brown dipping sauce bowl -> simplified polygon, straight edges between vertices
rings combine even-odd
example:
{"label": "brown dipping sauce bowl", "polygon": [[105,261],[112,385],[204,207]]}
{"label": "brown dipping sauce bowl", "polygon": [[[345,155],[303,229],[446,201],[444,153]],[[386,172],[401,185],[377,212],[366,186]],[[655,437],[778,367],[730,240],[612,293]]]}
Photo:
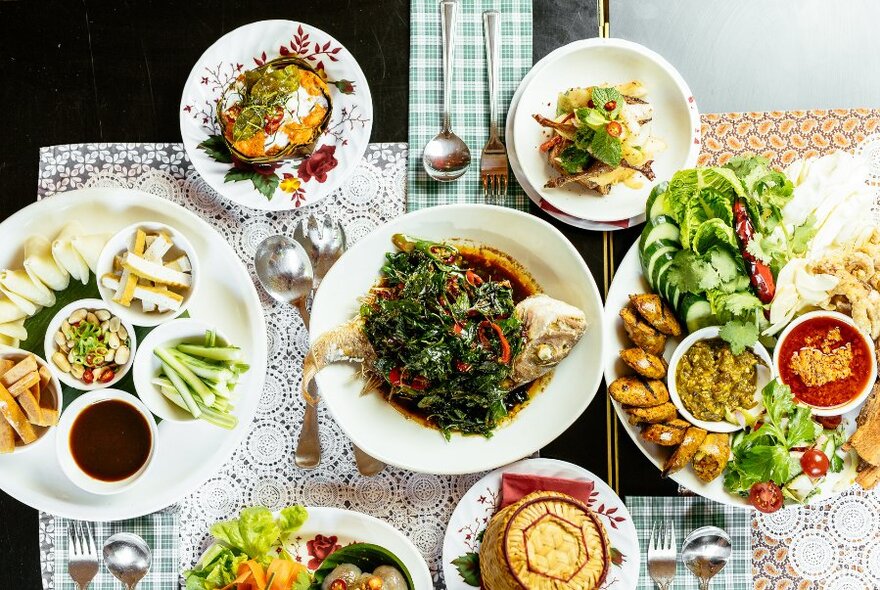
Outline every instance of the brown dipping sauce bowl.
{"label": "brown dipping sauce bowl", "polygon": [[154,455],[158,431],[155,420],[145,405],[136,397],[124,391],[113,389],[104,389],[83,394],[71,403],[62,416],[56,441],[56,449],[63,473],[77,486],[87,492],[102,495],[120,493],[135,484],[148,469]]}

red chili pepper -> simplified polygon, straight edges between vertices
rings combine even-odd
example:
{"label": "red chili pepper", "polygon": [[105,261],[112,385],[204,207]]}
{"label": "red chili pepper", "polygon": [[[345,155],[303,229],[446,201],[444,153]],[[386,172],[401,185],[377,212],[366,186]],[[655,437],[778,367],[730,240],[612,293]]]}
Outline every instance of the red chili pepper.
{"label": "red chili pepper", "polygon": [[495,332],[498,337],[502,351],[498,361],[505,365],[510,361],[511,355],[511,347],[503,332],[502,328],[494,322],[485,321],[481,323],[480,338],[481,342],[484,346],[488,346],[488,340],[485,336],[482,329],[488,326]]}
{"label": "red chili pepper", "polygon": [[746,249],[754,234],[754,227],[748,214],[745,203],[742,199],[736,199],[733,205],[734,223],[735,230],[739,239],[741,253],[746,263],[752,285],[759,299],[765,304],[771,302],[775,293],[775,282],[771,270],[767,265],[756,258]]}
{"label": "red chili pepper", "polygon": [[115,373],[113,369],[108,369],[101,373],[99,378],[99,382],[104,383],[108,383],[115,377]]}
{"label": "red chili pepper", "polygon": [[266,123],[263,130],[269,135],[275,133],[279,128],[284,116],[284,109],[278,105],[274,114],[266,117]]}
{"label": "red chili pepper", "polygon": [[419,375],[414,377],[412,381],[409,385],[410,388],[418,391],[422,391],[428,388],[429,383],[426,377]]}
{"label": "red chili pepper", "polygon": [[559,135],[555,135],[543,143],[539,147],[540,152],[546,152],[548,151],[563,141],[563,137]]}
{"label": "red chili pepper", "polygon": [[590,108],[595,108],[595,104],[593,100],[591,99],[589,99],[587,103],[587,106]]}
{"label": "red chili pepper", "polygon": [[394,386],[400,386],[402,381],[402,372],[399,367],[395,367],[390,371],[389,376],[389,382]]}
{"label": "red chili pepper", "polygon": [[85,370],[82,377],[82,381],[87,384],[89,384],[93,383],[94,379],[94,377],[93,373],[91,369],[86,369],[88,370]]}
{"label": "red chili pepper", "polygon": [[617,138],[621,135],[623,130],[621,124],[616,121],[612,121],[606,124],[606,131],[609,136]]}
{"label": "red chili pepper", "polygon": [[456,369],[460,372],[466,372],[470,371],[472,367],[471,366],[470,364],[456,359],[455,363]]}
{"label": "red chili pepper", "polygon": [[468,283],[472,286],[478,286],[484,283],[484,280],[478,275],[472,271],[468,269],[466,272],[465,277]]}
{"label": "red chili pepper", "polygon": [[456,335],[460,335],[463,331],[463,327],[459,323],[455,323],[453,327],[453,331]]}
{"label": "red chili pepper", "polygon": [[617,106],[616,101],[612,100],[605,102],[604,109],[609,112],[614,110]]}

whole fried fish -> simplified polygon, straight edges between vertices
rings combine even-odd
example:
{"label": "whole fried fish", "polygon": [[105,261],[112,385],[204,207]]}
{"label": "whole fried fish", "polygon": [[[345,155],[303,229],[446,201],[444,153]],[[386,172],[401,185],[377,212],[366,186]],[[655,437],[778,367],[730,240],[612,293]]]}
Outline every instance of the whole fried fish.
{"label": "whole fried fish", "polygon": [[[525,299],[515,306],[514,314],[522,321],[524,345],[512,362],[512,372],[504,384],[507,389],[511,390],[540,378],[559,364],[568,355],[587,329],[588,323],[585,313],[580,309],[544,294],[536,294]],[[376,388],[382,379],[375,371],[376,354],[365,332],[363,318],[359,316],[322,335],[311,347],[304,360],[301,390],[304,397],[310,402],[314,401],[308,392],[308,387],[315,375],[326,366],[338,362],[353,362],[360,363],[367,379],[364,388],[365,392]]]}

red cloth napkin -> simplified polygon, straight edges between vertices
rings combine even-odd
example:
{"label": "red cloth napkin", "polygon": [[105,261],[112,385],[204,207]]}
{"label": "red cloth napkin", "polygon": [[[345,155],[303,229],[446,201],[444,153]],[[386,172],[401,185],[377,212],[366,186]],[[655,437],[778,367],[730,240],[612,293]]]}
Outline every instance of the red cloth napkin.
{"label": "red cloth napkin", "polygon": [[588,505],[590,497],[594,489],[593,482],[541,476],[526,474],[502,473],[502,481],[500,510],[515,503],[528,494],[538,491],[550,491],[564,493]]}

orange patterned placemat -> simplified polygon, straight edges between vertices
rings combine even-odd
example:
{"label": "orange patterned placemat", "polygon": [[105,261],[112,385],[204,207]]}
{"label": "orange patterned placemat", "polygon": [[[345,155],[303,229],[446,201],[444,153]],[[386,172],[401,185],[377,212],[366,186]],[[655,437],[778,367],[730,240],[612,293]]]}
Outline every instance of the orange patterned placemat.
{"label": "orange patterned placemat", "polygon": [[[752,565],[755,590],[863,590],[880,587],[880,495],[854,488],[842,495],[814,506],[789,508],[770,515],[756,515],[752,521]],[[700,166],[725,164],[732,157],[748,153],[756,153],[767,157],[774,166],[782,168],[798,158],[822,155],[838,150],[865,154],[871,161],[872,184],[880,184],[880,109],[854,109],[710,114],[701,116],[702,149],[698,162]]]}

